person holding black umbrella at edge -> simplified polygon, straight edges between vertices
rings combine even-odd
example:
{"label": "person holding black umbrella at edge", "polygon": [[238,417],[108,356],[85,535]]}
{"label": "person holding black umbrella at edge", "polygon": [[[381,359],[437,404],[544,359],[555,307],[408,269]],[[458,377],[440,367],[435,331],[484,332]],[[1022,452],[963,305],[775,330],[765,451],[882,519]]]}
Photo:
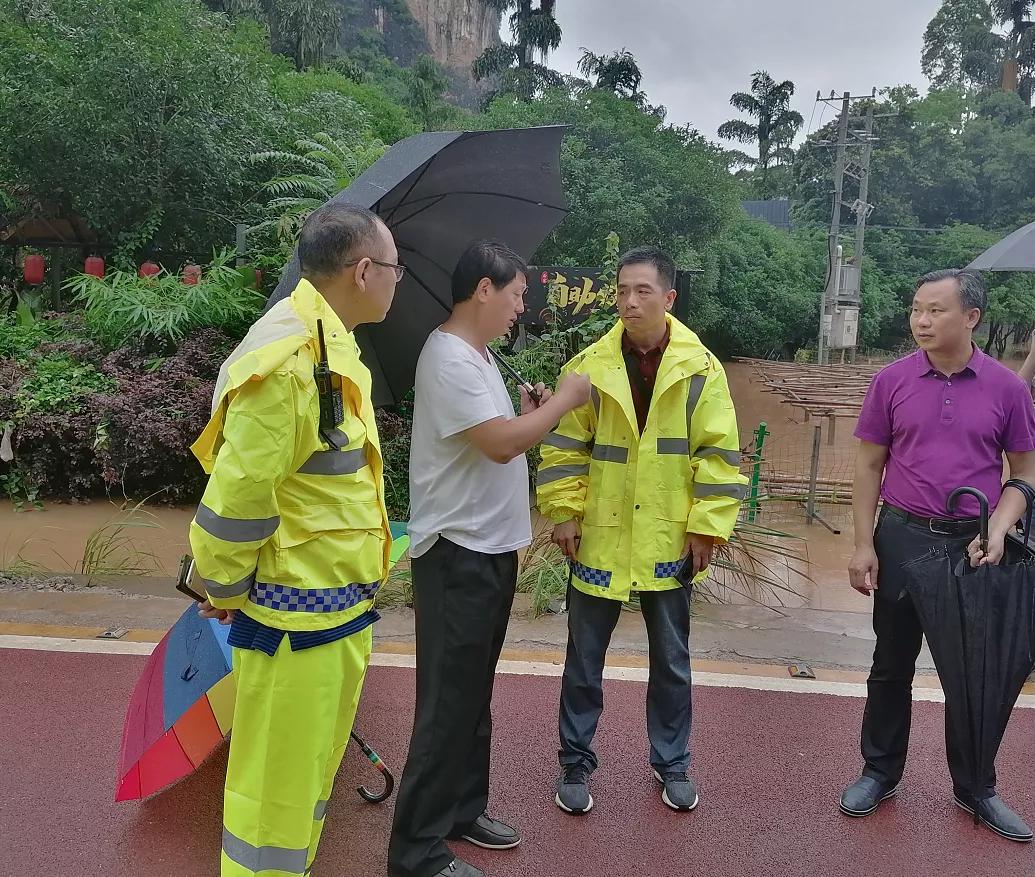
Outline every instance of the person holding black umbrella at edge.
{"label": "person holding black umbrella at edge", "polygon": [[[873,620],[876,642],[861,733],[862,775],[842,792],[839,809],[848,816],[867,817],[898,790],[906,759],[910,725],[912,681],[922,639],[922,628],[910,596],[903,591],[906,580],[905,564],[936,548],[967,556],[974,567],[1001,561],[1007,532],[1026,510],[1025,498],[1019,490],[1002,488],[1004,453],[1011,477],[1035,484],[1035,410],[1023,380],[973,345],[973,334],[987,308],[987,294],[980,275],[958,268],[927,273],[917,281],[909,318],[918,351],[884,368],[874,379],[866,395],[855,434],[860,439],[853,493],[856,549],[849,566],[851,587],[874,599]],[[955,803],[1000,835],[1019,842],[1032,841],[1032,829],[997,795],[994,768],[981,795],[970,793],[963,766],[965,744],[946,717],[946,745]],[[976,500],[969,496],[959,507],[966,517],[948,517],[945,508],[951,492],[963,484],[982,490],[996,509],[990,521],[987,551],[981,549]],[[884,500],[875,527],[878,499]]]}
{"label": "person holding black umbrella at edge", "polygon": [[521,388],[518,417],[487,344],[510,331],[523,309],[527,269],[521,257],[500,242],[476,241],[462,254],[452,275],[453,314],[428,338],[417,364],[410,469],[411,512],[409,526],[416,632],[416,710],[408,757],[400,785],[389,848],[388,870],[391,877],[479,877],[482,872],[455,856],[445,841],[453,838],[498,851],[518,846],[520,838],[515,828],[487,815],[491,732],[490,705],[495,669],[503,644],[516,585],[519,550],[531,543],[529,481],[525,452],[544,438],[566,412],[590,400],[590,379],[576,374],[563,378],[553,394],[542,385]]}

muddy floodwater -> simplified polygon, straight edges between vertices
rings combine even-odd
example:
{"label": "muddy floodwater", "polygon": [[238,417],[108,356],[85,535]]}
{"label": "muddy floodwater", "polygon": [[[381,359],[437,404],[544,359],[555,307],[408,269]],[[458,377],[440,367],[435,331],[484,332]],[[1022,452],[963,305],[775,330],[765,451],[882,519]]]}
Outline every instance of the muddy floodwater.
{"label": "muddy floodwater", "polygon": [[[84,561],[109,573],[128,572],[143,576],[173,576],[182,555],[188,551],[187,532],[194,508],[158,506],[134,513],[103,499],[80,505],[46,501],[43,511],[15,512],[7,501],[0,504],[0,568],[40,569],[55,572],[83,572]],[[762,551],[759,559],[789,590],[743,594],[744,585],[718,586],[724,600],[735,602],[758,600],[812,608],[869,612],[869,601],[848,588],[846,570],[852,549],[850,506],[843,501],[819,506],[821,517],[842,533],[836,535],[820,523],[806,524],[802,502],[761,502],[755,524],[796,537],[792,540],[771,537],[780,551],[792,550],[797,557],[788,559]],[[726,368],[738,415],[742,446],[747,448],[760,421],[766,422],[769,435],[764,452],[768,472],[789,476],[808,477],[815,425],[823,425],[819,475],[831,483],[849,480],[854,459],[853,419],[838,418],[831,438],[827,419],[806,421],[803,412],[780,402],[780,397],[763,391],[748,365],[732,362]]]}

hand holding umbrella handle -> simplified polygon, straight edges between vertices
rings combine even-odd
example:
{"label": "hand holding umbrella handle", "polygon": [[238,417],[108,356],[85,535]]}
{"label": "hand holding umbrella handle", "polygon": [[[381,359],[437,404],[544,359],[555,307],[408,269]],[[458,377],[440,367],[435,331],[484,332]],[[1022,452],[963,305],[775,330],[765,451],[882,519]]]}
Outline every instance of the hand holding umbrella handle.
{"label": "hand holding umbrella handle", "polygon": [[987,554],[989,538],[989,503],[986,495],[978,489],[964,486],[956,489],[951,493],[947,501],[947,511],[951,516],[955,511],[958,499],[965,494],[975,497],[979,504],[980,550],[983,554]]}

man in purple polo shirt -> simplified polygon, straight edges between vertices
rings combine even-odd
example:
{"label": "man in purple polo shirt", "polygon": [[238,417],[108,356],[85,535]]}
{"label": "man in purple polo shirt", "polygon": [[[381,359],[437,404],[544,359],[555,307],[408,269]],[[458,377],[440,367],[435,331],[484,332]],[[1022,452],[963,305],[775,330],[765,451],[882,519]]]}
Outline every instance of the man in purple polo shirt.
{"label": "man in purple polo shirt", "polygon": [[[867,816],[896,791],[906,760],[910,723],[912,681],[923,632],[911,600],[903,592],[904,564],[938,546],[968,557],[973,565],[1000,562],[1006,533],[1025,511],[1024,497],[1015,489],[1002,490],[1004,452],[1012,477],[1035,483],[1035,414],[1026,385],[1012,372],[974,347],[972,335],[988,304],[981,276],[953,268],[924,275],[917,283],[909,320],[919,350],[887,366],[875,377],[865,399],[855,434],[860,440],[853,493],[856,549],[849,568],[851,587],[874,599],[873,622],[876,642],[862,727],[861,748],[865,764],[861,778],[843,791],[839,806],[847,816]],[[961,766],[961,741],[946,721],[946,744],[956,803],[1003,836],[1019,841],[1031,841],[1032,831],[996,794],[994,768],[981,799],[969,795]],[[995,508],[990,522],[988,553],[979,550],[976,500],[969,496],[959,512],[969,517],[947,518],[946,505],[949,494],[961,484],[981,489]],[[873,530],[879,497],[884,504]]]}

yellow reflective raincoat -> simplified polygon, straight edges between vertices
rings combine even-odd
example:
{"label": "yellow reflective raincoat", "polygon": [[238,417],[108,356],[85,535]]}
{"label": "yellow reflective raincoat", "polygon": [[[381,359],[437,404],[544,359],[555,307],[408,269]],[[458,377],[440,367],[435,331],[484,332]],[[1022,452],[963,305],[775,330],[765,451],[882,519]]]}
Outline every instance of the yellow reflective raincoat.
{"label": "yellow reflective raincoat", "polygon": [[737,421],[724,370],[693,332],[669,314],[670,339],[659,368],[644,431],[640,434],[621,343],[624,329],[621,323],[564,366],[564,371],[588,374],[593,385],[591,402],[566,414],[544,441],[537,479],[538,509],[557,524],[573,518],[581,521],[581,540],[572,569],[574,586],[588,595],[626,601],[633,591],[662,591],[681,586],[673,577],[679,568],[687,533],[710,535],[723,542],[731,538],[748,480],[741,474]]}
{"label": "yellow reflective raincoat", "polygon": [[[258,321],[221,368],[215,391],[212,418],[191,449],[211,476],[189,534],[195,562],[213,606],[240,610],[264,624],[283,630],[321,630],[341,625],[371,608],[376,591],[388,573],[391,538],[384,501],[383,466],[371,398],[371,376],[360,360],[357,341],[310,283],[303,279],[290,297],[278,303]],[[314,367],[319,358],[316,321],[322,320],[330,370],[341,379],[346,417],[329,437],[321,435]]]}
{"label": "yellow reflective raincoat", "polygon": [[[260,648],[234,648],[233,665],[237,693],[224,799],[221,877],[297,877],[309,873],[318,847],[335,776],[349,738],[371,650],[372,633],[366,613],[389,569],[390,533],[384,502],[382,459],[371,400],[371,378],[352,335],[312,285],[303,279],[292,294],[259,319],[222,367],[217,381],[211,420],[192,449],[211,476],[189,534],[196,564],[212,605],[241,611],[265,626],[319,639],[319,632],[343,626],[318,645],[295,649],[289,634],[283,634],[272,657]],[[321,434],[314,367],[318,360],[317,319],[322,321],[330,369],[343,392],[344,418],[333,430]],[[344,634],[353,620],[358,631]]]}

